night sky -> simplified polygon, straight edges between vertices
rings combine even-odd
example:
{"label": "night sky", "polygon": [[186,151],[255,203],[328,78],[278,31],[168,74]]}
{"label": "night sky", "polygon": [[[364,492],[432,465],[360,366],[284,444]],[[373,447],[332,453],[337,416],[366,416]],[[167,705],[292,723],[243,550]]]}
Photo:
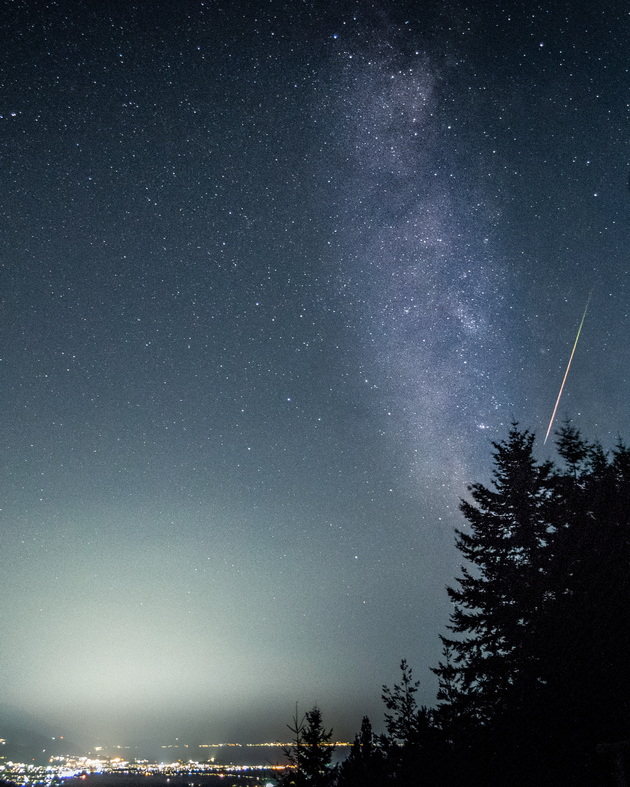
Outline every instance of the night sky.
{"label": "night sky", "polygon": [[541,445],[589,292],[590,305],[558,413],[608,448],[630,431],[629,312],[630,17],[625,2],[337,2],[267,1],[40,2],[17,0],[3,4],[0,133],[1,440],[0,706],[28,713],[78,738],[121,740],[186,736],[201,742],[282,738],[296,706],[319,705],[336,736],[351,737],[366,712],[381,726],[380,686],[397,680],[400,658],[408,658],[422,684],[420,701],[434,702],[434,666],[450,609],[445,589],[459,571],[452,529],[463,523],[457,507],[468,482],[488,480],[492,441],[505,438],[512,419],[537,432],[538,457],[554,457],[553,444]]}

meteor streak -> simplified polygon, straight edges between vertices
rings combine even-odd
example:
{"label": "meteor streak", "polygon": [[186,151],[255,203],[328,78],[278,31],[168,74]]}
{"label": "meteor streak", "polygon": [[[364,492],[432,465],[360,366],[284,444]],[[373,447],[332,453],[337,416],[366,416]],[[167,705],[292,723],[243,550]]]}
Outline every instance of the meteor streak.
{"label": "meteor streak", "polygon": [[545,445],[549,436],[556,414],[557,410],[569,372],[581,332],[591,299],[592,289],[588,297],[586,304],[579,326],[572,350],[566,369],[560,388],[555,404],[543,443]]}

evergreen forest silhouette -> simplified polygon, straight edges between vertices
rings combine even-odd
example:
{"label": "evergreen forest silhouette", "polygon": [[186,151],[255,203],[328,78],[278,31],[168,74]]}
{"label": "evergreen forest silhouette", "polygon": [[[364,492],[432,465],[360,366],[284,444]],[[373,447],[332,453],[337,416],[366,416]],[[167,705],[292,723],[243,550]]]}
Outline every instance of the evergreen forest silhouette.
{"label": "evergreen forest silhouette", "polygon": [[625,762],[630,744],[630,694],[630,449],[620,441],[609,454],[598,444],[588,443],[568,420],[556,434],[560,463],[538,462],[533,455],[534,434],[513,424],[506,440],[494,444],[494,466],[491,486],[470,485],[470,500],[460,503],[465,523],[456,533],[456,544],[465,561],[455,585],[447,589],[453,608],[441,662],[433,670],[440,683],[434,708],[419,707],[415,697],[418,685],[407,662],[402,660],[400,683],[383,689],[386,734],[376,735],[367,716],[344,763],[332,768],[331,730],[326,731],[320,709],[315,707],[289,725],[294,741],[285,753],[292,767],[281,780],[281,786],[372,787],[434,785],[626,785]]}

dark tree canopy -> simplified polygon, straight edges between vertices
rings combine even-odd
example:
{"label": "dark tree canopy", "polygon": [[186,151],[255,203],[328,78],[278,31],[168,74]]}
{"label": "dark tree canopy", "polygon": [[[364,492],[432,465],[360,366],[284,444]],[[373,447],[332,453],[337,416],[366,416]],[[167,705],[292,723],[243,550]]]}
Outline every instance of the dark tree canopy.
{"label": "dark tree canopy", "polygon": [[369,718],[366,716],[362,718],[361,730],[356,736],[348,756],[339,768],[338,787],[382,787],[386,782],[388,773],[385,755],[381,745],[374,732]]}
{"label": "dark tree canopy", "polygon": [[[513,424],[505,440],[494,444],[494,467],[490,486],[471,484],[469,498],[460,504],[465,523],[456,533],[456,544],[464,560],[456,585],[446,589],[453,606],[448,636],[443,637],[443,660],[435,669],[439,684],[435,709],[417,706],[418,682],[406,660],[401,661],[401,680],[391,688],[383,686],[386,734],[376,737],[366,717],[349,755],[338,771],[338,787],[409,787],[419,785],[498,787],[533,787],[546,784],[580,786],[630,783],[630,696],[630,450],[621,440],[608,454],[598,443],[589,444],[569,421],[556,434],[560,463],[538,462],[533,453],[534,435]],[[293,760],[296,765],[295,784],[326,784],[315,780],[333,778],[329,760],[318,758],[319,744],[327,740],[317,708],[300,725],[295,718]]]}
{"label": "dark tree canopy", "polygon": [[602,769],[596,745],[629,738],[630,615],[630,451],[620,442],[608,456],[598,444],[588,444],[569,422],[558,431],[557,447],[564,466],[536,462],[533,453],[534,435],[513,425],[506,440],[495,444],[493,486],[471,485],[471,500],[460,505],[468,526],[457,531],[457,545],[465,560],[457,586],[447,589],[454,606],[449,637],[443,637],[444,660],[435,670],[439,679],[438,706],[435,717],[443,735],[463,762],[471,763],[479,783],[535,784],[540,783],[592,784]]}
{"label": "dark tree canopy", "polygon": [[544,578],[551,551],[550,543],[554,528],[550,517],[551,463],[537,464],[532,453],[534,436],[513,426],[506,442],[496,444],[492,489],[477,483],[469,487],[472,501],[461,502],[461,509],[469,528],[457,531],[456,545],[468,563],[461,568],[459,586],[446,589],[454,606],[450,627],[455,637],[443,638],[446,661],[435,670],[441,680],[440,699],[456,703],[460,724],[484,725],[495,716],[507,690],[522,672],[528,656],[525,643],[547,600]]}

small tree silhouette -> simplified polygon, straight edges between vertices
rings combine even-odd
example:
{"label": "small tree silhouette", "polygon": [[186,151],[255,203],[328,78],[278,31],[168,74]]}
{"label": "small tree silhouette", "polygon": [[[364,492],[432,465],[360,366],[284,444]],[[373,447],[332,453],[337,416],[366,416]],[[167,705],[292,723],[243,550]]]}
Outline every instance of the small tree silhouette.
{"label": "small tree silhouette", "polygon": [[283,752],[292,770],[283,776],[280,782],[281,787],[309,785],[316,787],[328,787],[333,784],[337,769],[330,767],[335,746],[330,743],[332,736],[332,730],[326,731],[323,725],[322,713],[316,705],[300,719],[296,705],[296,712],[293,718],[293,723],[287,726],[294,736],[292,744],[283,748]]}

